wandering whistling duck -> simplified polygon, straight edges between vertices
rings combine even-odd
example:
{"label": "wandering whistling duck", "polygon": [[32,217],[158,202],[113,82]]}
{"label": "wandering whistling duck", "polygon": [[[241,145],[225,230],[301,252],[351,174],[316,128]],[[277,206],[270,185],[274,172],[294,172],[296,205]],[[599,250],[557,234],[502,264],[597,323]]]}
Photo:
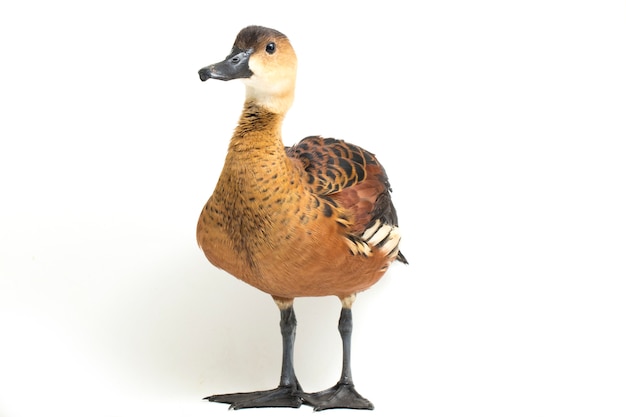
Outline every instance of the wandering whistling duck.
{"label": "wandering whistling duck", "polygon": [[[214,191],[202,211],[197,226],[197,240],[208,260],[217,267],[272,296],[280,311],[280,326],[283,342],[282,370],[278,387],[272,390],[208,396],[207,400],[231,404],[232,409],[263,407],[298,407],[304,403],[318,410],[333,408],[373,409],[373,404],[356,392],[351,375],[351,354],[352,306],[357,293],[369,288],[380,279],[393,261],[408,263],[399,249],[400,237],[396,212],[390,197],[391,189],[384,169],[372,153],[342,140],[311,136],[290,147],[284,147],[281,135],[282,122],[293,101],[296,76],[297,58],[288,38],[277,30],[252,25],[240,31],[228,56],[222,61],[198,70],[201,81],[241,79],[246,87],[245,104],[230,143],[222,171]],[[293,307],[294,297],[337,296],[342,305],[338,328],[343,342],[343,364],[340,380],[334,387],[315,393],[304,393],[296,377],[293,362],[296,321]]]}

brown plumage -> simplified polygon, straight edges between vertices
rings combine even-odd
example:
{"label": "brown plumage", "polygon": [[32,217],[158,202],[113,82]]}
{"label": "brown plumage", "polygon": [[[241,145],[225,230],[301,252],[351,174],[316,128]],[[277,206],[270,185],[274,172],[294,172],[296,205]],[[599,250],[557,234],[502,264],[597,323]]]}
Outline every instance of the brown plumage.
{"label": "brown plumage", "polygon": [[[275,406],[297,407],[303,402],[317,408],[372,408],[372,404],[355,392],[350,373],[349,353],[350,349],[351,307],[357,293],[369,288],[381,278],[393,261],[407,262],[399,249],[400,237],[396,212],[391,200],[389,182],[384,169],[373,154],[355,145],[336,139],[311,136],[290,147],[285,147],[280,133],[283,119],[293,100],[297,62],[295,53],[287,37],[276,30],[251,25],[240,32],[228,57],[223,61],[201,69],[199,74],[202,81],[211,78],[223,80],[242,79],[246,87],[246,99],[238,125],[231,139],[223,169],[213,193],[201,213],[197,228],[198,243],[211,263],[273,297],[281,312],[281,328],[284,340],[283,368],[279,387],[275,390],[207,397],[213,401],[230,403],[232,408]],[[337,295],[343,302],[340,329],[344,343],[344,369],[339,383],[329,390],[314,394],[304,394],[295,376],[292,357],[295,332],[294,297]]]}

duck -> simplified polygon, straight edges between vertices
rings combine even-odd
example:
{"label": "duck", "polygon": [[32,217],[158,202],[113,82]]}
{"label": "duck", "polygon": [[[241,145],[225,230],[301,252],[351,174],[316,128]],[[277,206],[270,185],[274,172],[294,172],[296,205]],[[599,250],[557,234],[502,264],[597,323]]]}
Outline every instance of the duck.
{"label": "duck", "polygon": [[[254,25],[243,28],[237,35],[231,50],[224,60],[198,70],[200,80],[241,80],[245,86],[245,101],[236,127],[229,142],[222,170],[213,192],[201,211],[197,224],[197,243],[211,264],[272,297],[280,313],[280,329],[282,337],[282,357],[280,379],[277,387],[269,390],[211,395],[204,400],[229,404],[231,409],[270,407],[299,407],[304,404],[313,407],[315,411],[338,408],[373,409],[373,404],[356,390],[352,376],[351,359],[352,310],[357,294],[368,289],[378,282],[394,262],[408,263],[400,248],[401,237],[396,210],[391,199],[391,187],[385,170],[374,154],[352,143],[330,137],[308,136],[291,146],[285,146],[282,137],[282,124],[294,100],[298,58],[288,37],[275,29]],[[296,376],[293,359],[297,323],[294,307],[295,298],[337,296],[341,303],[338,327],[342,342],[343,356],[340,378],[337,384],[323,391],[310,393],[304,391]]]}

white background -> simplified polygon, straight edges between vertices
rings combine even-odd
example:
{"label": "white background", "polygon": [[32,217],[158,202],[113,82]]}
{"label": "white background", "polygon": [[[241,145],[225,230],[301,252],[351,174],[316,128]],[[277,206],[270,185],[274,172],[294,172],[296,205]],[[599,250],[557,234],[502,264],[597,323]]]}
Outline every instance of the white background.
{"label": "white background", "polygon": [[[195,244],[195,222],[217,179],[244,96],[240,82],[199,82],[197,70],[226,56],[239,29],[250,24],[267,25],[288,34],[300,58],[297,98],[283,128],[286,145],[312,134],[340,137],[373,151],[387,167],[403,232],[402,248],[411,265],[395,265],[377,286],[359,296],[354,308],[353,371],[358,390],[376,404],[376,415],[461,416],[626,416],[626,256],[626,7],[622,1],[476,1],[360,2],[317,1],[313,3],[112,0],[107,2],[59,1],[4,2],[0,8],[0,417],[83,416],[103,417],[223,415],[228,406],[201,401],[208,394],[272,388],[278,381],[281,351],[278,312],[270,297],[213,268]],[[297,300],[296,372],[308,391],[329,387],[339,378],[341,351],[336,327],[340,305],[335,298]],[[312,410],[299,409],[238,411],[246,415],[304,415]],[[355,415],[363,412],[335,410],[328,415]]]}

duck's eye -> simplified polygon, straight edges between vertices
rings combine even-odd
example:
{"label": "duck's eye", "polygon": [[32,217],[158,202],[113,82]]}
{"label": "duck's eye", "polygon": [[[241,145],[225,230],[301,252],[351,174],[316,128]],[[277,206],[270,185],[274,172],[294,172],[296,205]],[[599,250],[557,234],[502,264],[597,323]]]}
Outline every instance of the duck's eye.
{"label": "duck's eye", "polygon": [[275,52],[276,48],[276,46],[274,42],[271,42],[267,44],[265,49],[268,54],[272,54]]}

